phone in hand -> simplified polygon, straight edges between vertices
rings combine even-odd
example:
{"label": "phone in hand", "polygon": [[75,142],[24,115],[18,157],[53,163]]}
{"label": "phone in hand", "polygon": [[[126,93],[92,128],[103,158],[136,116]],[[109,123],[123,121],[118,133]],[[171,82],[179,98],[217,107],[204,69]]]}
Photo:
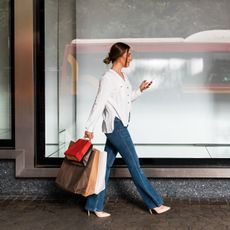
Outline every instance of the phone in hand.
{"label": "phone in hand", "polygon": [[147,86],[148,88],[152,83],[152,81],[150,81]]}

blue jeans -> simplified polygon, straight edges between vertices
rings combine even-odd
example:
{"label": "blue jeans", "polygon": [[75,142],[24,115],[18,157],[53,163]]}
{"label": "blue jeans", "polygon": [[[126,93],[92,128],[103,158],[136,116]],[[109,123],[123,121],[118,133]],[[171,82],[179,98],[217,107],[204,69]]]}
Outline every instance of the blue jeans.
{"label": "blue jeans", "polygon": [[[107,138],[105,147],[105,151],[108,153],[107,158],[106,181],[106,185],[109,178],[111,168],[117,155],[118,151],[122,157],[127,165],[135,185],[143,200],[148,208],[152,208],[159,207],[164,202],[161,198],[156,192],[144,174],[140,167],[139,160],[133,143],[128,130],[127,127],[123,126],[122,122],[117,118],[115,118],[114,123],[114,129],[112,133],[105,134]],[[102,211],[104,207],[105,194],[105,190],[96,195],[96,194],[87,197],[85,208],[86,210],[95,211]]]}

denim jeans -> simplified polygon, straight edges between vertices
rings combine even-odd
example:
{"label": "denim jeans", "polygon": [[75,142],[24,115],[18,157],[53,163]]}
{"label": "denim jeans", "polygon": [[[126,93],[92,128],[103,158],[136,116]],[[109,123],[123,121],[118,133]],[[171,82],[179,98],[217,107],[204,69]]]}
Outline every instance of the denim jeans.
{"label": "denim jeans", "polygon": [[[133,143],[128,130],[127,127],[123,126],[122,122],[117,118],[115,118],[114,123],[114,129],[112,133],[105,134],[107,138],[105,146],[105,151],[108,153],[107,158],[106,181],[106,185],[109,178],[111,168],[117,155],[118,151],[122,157],[127,165],[135,185],[143,200],[147,207],[150,208],[159,207],[164,202],[161,198],[156,192],[144,174],[140,167],[139,160]],[[85,208],[86,210],[95,211],[102,211],[104,207],[105,193],[106,189],[98,194],[94,194],[88,197],[87,198]]]}

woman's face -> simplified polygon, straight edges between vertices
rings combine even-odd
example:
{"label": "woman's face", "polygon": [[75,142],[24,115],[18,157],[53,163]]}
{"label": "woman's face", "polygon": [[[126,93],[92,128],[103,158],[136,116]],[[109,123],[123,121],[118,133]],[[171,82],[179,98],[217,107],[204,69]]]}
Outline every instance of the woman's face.
{"label": "woman's face", "polygon": [[120,61],[123,67],[128,67],[130,63],[132,60],[132,56],[131,49],[128,50],[128,51],[123,54],[120,58]]}

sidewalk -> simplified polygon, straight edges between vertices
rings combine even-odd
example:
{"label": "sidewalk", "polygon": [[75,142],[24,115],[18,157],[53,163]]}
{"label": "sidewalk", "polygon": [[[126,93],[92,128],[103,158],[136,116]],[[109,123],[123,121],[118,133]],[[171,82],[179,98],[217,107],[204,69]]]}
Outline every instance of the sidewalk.
{"label": "sidewalk", "polygon": [[159,215],[150,215],[141,200],[124,199],[112,200],[107,200],[105,211],[110,212],[112,216],[107,218],[101,219],[92,214],[88,217],[86,213],[83,209],[84,202],[84,198],[75,198],[65,199],[67,198],[51,200],[44,198],[40,198],[26,197],[22,199],[17,198],[6,198],[0,200],[0,229],[4,230],[88,230],[147,230],[151,229],[158,230],[175,230],[219,230],[230,229],[230,204],[225,200],[216,202],[208,200],[197,201],[179,200],[167,200],[165,203],[173,208],[169,212]]}

